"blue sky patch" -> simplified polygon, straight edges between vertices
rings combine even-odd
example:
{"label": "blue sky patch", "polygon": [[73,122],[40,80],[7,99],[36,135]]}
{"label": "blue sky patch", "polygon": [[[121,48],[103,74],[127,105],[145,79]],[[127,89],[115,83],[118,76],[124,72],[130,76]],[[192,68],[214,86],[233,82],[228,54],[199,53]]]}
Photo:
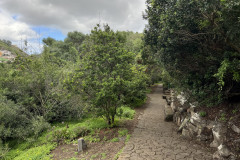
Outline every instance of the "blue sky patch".
{"label": "blue sky patch", "polygon": [[40,35],[41,35],[41,39],[49,37],[53,38],[57,40],[61,40],[63,41],[66,37],[67,36],[63,34],[60,30],[53,28],[45,27],[41,26],[38,26],[30,28],[33,30]]}

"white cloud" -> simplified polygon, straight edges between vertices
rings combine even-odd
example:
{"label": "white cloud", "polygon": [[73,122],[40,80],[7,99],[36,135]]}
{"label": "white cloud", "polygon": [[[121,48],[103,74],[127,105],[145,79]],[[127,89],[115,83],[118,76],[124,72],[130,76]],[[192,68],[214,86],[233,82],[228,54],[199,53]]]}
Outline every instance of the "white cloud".
{"label": "white cloud", "polygon": [[21,22],[15,19],[9,14],[8,13],[1,10],[0,13],[0,39],[5,39],[13,41],[18,41],[22,39],[31,39],[36,37],[37,36],[38,36],[36,32],[33,31],[30,27],[30,26],[23,22]]}
{"label": "white cloud", "polygon": [[90,31],[96,23],[99,23],[99,21],[108,23],[115,30],[130,30],[139,32],[143,31],[144,25],[146,23],[142,18],[142,13],[145,9],[145,0],[68,0],[70,1],[62,0],[27,0],[23,1],[19,0],[1,0],[0,5],[10,13],[18,16],[19,20],[33,26],[44,26],[54,28],[61,30],[65,34],[70,31],[77,30],[86,33]]}
{"label": "white cloud", "polygon": [[85,33],[90,33],[90,30],[98,23],[108,23],[113,30],[126,30],[138,32],[142,32],[147,22],[142,19],[142,12],[146,9],[145,2],[147,0],[67,0],[18,0],[0,0],[0,39],[4,39],[11,40],[15,44],[22,48],[23,44],[23,40],[27,39],[30,47],[32,51],[41,49],[39,40],[42,35],[38,35],[31,27],[39,28],[43,27],[53,29],[60,31],[65,35],[69,32],[76,30]]}

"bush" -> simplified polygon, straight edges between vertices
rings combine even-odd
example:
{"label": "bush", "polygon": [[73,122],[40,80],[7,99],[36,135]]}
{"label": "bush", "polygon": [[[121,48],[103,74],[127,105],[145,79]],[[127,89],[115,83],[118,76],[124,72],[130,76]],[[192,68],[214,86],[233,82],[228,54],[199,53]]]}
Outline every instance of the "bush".
{"label": "bush", "polygon": [[135,110],[131,109],[132,108],[125,106],[123,106],[117,109],[117,115],[120,117],[128,118],[133,119],[133,118],[135,114]]}
{"label": "bush", "polygon": [[8,145],[5,145],[5,147],[2,143],[1,138],[0,140],[0,159],[5,159],[5,158],[7,154],[10,149],[9,150]]}
{"label": "bush", "polygon": [[35,117],[21,106],[17,105],[13,102],[0,95],[0,138],[4,140],[8,138],[15,138],[24,139],[33,134],[37,135],[50,126],[49,125],[42,117]]}

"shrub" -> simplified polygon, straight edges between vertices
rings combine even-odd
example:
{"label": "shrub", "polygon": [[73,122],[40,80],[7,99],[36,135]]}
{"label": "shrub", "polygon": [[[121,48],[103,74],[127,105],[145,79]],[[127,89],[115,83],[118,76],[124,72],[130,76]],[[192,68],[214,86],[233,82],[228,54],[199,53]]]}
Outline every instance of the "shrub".
{"label": "shrub", "polygon": [[208,114],[204,111],[200,111],[202,112],[199,112],[199,115],[202,117],[204,117]]}
{"label": "shrub", "polygon": [[122,137],[128,134],[128,130],[126,129],[122,129],[118,131],[120,137]]}
{"label": "shrub", "polygon": [[123,106],[117,109],[117,115],[120,117],[128,118],[132,119],[133,118],[135,114],[135,110],[131,109],[132,108],[125,106]]}
{"label": "shrub", "polygon": [[37,135],[50,126],[49,125],[42,117],[35,117],[30,113],[24,109],[21,105],[18,105],[11,101],[0,95],[0,138],[5,140],[8,138],[15,138],[24,139],[33,134]]}

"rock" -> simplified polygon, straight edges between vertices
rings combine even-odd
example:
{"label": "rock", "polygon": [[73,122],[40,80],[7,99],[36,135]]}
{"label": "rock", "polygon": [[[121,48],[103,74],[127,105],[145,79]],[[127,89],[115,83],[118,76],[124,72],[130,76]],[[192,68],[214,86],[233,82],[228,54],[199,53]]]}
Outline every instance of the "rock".
{"label": "rock", "polygon": [[167,96],[166,99],[168,105],[170,105],[172,101],[171,102],[171,97]]}
{"label": "rock", "polygon": [[198,113],[194,113],[191,117],[190,121],[191,121],[192,124],[195,124],[196,122],[200,123],[201,122],[201,118],[199,114]]}
{"label": "rock", "polygon": [[189,120],[189,118],[185,118],[178,130],[179,133],[187,123]]}
{"label": "rock", "polygon": [[213,121],[208,121],[207,126],[206,127],[211,130],[212,130],[212,129],[215,124],[215,122]]}
{"label": "rock", "polygon": [[78,139],[78,152],[85,150],[87,147],[87,146],[83,138],[79,138],[81,139]]}
{"label": "rock", "polygon": [[226,145],[221,144],[218,148],[218,151],[220,156],[225,158],[229,157],[231,153]]}
{"label": "rock", "polygon": [[176,107],[173,101],[172,101],[170,105],[170,106],[175,113],[176,111]]}
{"label": "rock", "polygon": [[212,131],[214,139],[212,143],[211,142],[210,147],[217,147],[221,145],[225,141],[226,137],[227,128],[226,125],[219,123],[218,123],[214,125],[212,129]]}
{"label": "rock", "polygon": [[187,127],[192,135],[197,135],[198,130],[197,126],[196,126],[191,123],[187,123],[186,126],[187,124],[186,128]]}
{"label": "rock", "polygon": [[198,135],[197,138],[198,141],[206,141],[210,138],[208,136],[204,135]]}
{"label": "rock", "polygon": [[178,95],[177,98],[179,101],[182,106],[186,101],[187,101],[185,97],[184,98],[183,93],[180,94],[182,95]]}
{"label": "rock", "polygon": [[174,122],[179,126],[181,125],[181,116],[180,112],[175,112],[173,118]]}
{"label": "rock", "polygon": [[166,90],[163,92],[167,95],[170,95],[171,91],[170,90]]}
{"label": "rock", "polygon": [[240,130],[237,126],[233,124],[231,127],[233,131],[239,134],[240,134]]}
{"label": "rock", "polygon": [[216,160],[222,160],[224,159],[220,157],[222,156],[220,156],[218,151],[216,151],[213,155],[213,159]]}
{"label": "rock", "polygon": [[167,121],[173,121],[173,114],[174,114],[170,106],[166,105],[165,104],[164,112],[165,116],[164,120]]}
{"label": "rock", "polygon": [[182,130],[182,135],[187,138],[191,138],[191,134],[190,134],[189,130],[188,130],[184,128]]}
{"label": "rock", "polygon": [[191,106],[191,107],[187,109],[187,112],[191,114],[192,117],[195,113],[194,110],[195,112],[195,108]]}
{"label": "rock", "polygon": [[213,155],[213,159],[221,160],[225,160],[227,159],[231,160],[235,160],[235,157],[234,156],[230,151],[226,145],[222,145],[222,144],[218,147],[218,151],[216,151]]}

